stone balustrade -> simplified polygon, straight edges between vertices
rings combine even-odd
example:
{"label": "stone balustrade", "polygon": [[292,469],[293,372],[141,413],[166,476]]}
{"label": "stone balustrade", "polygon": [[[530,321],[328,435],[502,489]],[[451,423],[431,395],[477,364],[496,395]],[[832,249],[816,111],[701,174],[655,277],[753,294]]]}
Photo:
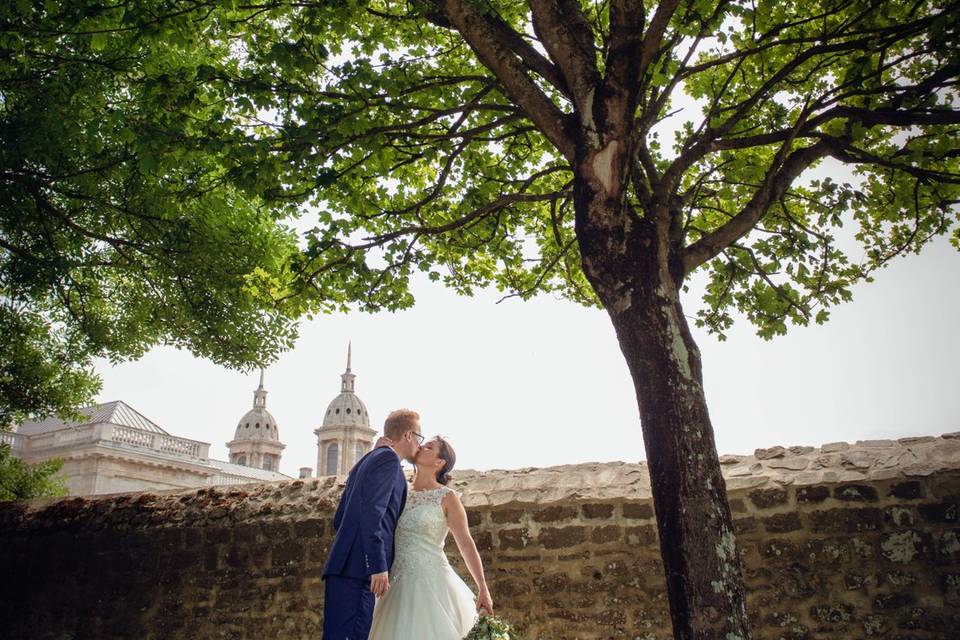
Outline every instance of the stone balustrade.
{"label": "stone balustrade", "polygon": [[208,484],[212,486],[230,486],[262,482],[248,476],[243,476],[221,472],[212,477]]}
{"label": "stone balustrade", "polygon": [[1,434],[5,441],[9,438],[10,443],[28,459],[31,451],[49,450],[58,447],[68,447],[75,448],[82,445],[100,445],[113,448],[144,452],[196,462],[202,462],[208,460],[209,444],[202,442],[127,426],[108,423],[96,423],[31,435],[12,433]]}
{"label": "stone balustrade", "polygon": [[14,432],[0,431],[0,443],[9,445],[12,451],[17,452],[23,448],[25,436]]}

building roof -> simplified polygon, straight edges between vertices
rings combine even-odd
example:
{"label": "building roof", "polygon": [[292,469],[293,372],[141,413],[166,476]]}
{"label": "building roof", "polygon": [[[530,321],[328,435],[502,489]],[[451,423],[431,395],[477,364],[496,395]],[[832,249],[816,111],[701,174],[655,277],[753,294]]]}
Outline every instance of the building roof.
{"label": "building roof", "polygon": [[82,421],[66,421],[56,417],[52,417],[39,421],[26,421],[18,426],[17,432],[26,435],[34,435],[91,424],[107,423],[130,427],[161,434],[170,435],[169,433],[122,401],[118,400],[82,408],[79,412],[86,418]]}
{"label": "building roof", "polygon": [[208,459],[209,465],[222,471],[228,474],[247,477],[258,480],[270,481],[279,480],[291,480],[293,478],[282,473],[241,465],[219,460],[212,459]]}

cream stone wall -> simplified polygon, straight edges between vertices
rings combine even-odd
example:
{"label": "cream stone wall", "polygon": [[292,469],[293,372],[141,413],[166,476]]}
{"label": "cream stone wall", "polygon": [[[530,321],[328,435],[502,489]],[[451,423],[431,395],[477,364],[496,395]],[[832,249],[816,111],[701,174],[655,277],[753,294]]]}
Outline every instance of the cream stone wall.
{"label": "cream stone wall", "polygon": [[215,469],[201,465],[158,464],[154,461],[146,461],[135,456],[121,456],[113,457],[86,450],[78,450],[64,454],[62,469],[58,475],[63,478],[69,495],[73,496],[150,490],[157,491],[205,486],[216,473]]}
{"label": "cream stone wall", "polygon": [[[0,564],[16,589],[0,602],[0,627],[10,639],[125,638],[152,639],[243,638],[317,639],[322,625],[322,568],[332,537],[330,522],[341,487],[337,478],[194,490],[0,504]],[[960,433],[936,437],[763,449],[750,456],[724,456],[722,460],[744,571],[753,637],[759,640],[833,640],[840,639],[941,640],[956,637],[960,615]],[[472,532],[480,550],[499,612],[514,622],[526,638],[667,640],[670,630],[649,480],[644,464],[613,463],[456,474],[455,487],[463,492]],[[452,545],[448,550],[456,569],[467,576]]]}
{"label": "cream stone wall", "polygon": [[96,494],[105,494],[136,491],[143,491],[142,487],[151,486],[151,491],[156,491],[204,486],[216,473],[206,465],[185,465],[150,463],[128,457],[104,457],[95,458],[98,471]]}

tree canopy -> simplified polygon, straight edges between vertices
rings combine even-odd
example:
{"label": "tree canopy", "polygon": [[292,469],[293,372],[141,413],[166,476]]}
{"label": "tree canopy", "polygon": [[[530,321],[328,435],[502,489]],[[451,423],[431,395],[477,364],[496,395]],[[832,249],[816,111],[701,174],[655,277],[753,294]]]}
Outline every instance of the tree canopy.
{"label": "tree canopy", "polygon": [[[624,73],[637,73],[627,97],[635,106],[632,134],[639,142],[629,177],[630,200],[641,211],[657,198],[670,198],[686,257],[683,271],[710,270],[703,323],[717,332],[729,327],[732,308],[741,310],[768,336],[785,331],[787,324],[826,320],[828,307],[849,297],[849,286],[897,254],[915,250],[956,223],[957,177],[955,90],[957,59],[956,2],[833,1],[797,4],[711,1],[651,3],[561,2],[552,10],[510,2],[216,2],[32,3],[21,0],[4,8],[4,218],[47,205],[29,189],[42,187],[68,217],[92,211],[109,219],[104,229],[57,230],[94,242],[112,226],[132,221],[138,233],[150,228],[151,216],[217,226],[219,212],[233,211],[235,228],[180,250],[204,264],[239,235],[265,234],[273,218],[305,214],[304,250],[294,261],[296,281],[282,297],[297,310],[399,308],[412,303],[406,283],[417,269],[465,294],[489,284],[523,297],[550,290],[587,305],[598,301],[583,276],[573,230],[570,128],[585,110],[583,88]],[[659,19],[660,39],[625,70],[607,68],[645,19]],[[89,319],[106,342],[143,326],[143,314],[131,312],[123,323]],[[824,160],[851,165],[855,175],[797,179]],[[864,256],[849,256],[833,240],[839,227],[853,227]],[[165,246],[151,247],[152,254],[119,244],[109,250],[161,261]],[[455,8],[476,31],[465,35],[445,14]],[[633,14],[634,24],[611,25],[611,13]],[[9,245],[23,229],[4,229]],[[282,256],[265,240],[259,250]],[[194,344],[204,356],[217,349]]]}
{"label": "tree canopy", "polygon": [[[133,6],[123,19],[106,5],[16,2],[0,9],[0,325],[0,423],[8,424],[32,415],[66,414],[92,399],[100,384],[92,369],[92,357],[107,357],[115,361],[139,357],[155,344],[171,344],[234,368],[266,363],[293,343],[294,323],[275,302],[274,289],[285,279],[291,255],[296,251],[295,236],[277,222],[285,213],[282,207],[267,206],[253,194],[245,195],[207,149],[171,136],[216,116],[216,112],[180,109],[191,101],[164,82],[167,72],[182,70],[182,51],[165,49],[162,39],[139,38],[127,30],[122,49],[105,46],[100,31],[140,25]],[[173,128],[166,123],[186,117]]]}
{"label": "tree canopy", "polygon": [[[826,320],[828,307],[849,297],[850,286],[899,253],[915,250],[956,223],[958,168],[956,146],[957,19],[951,3],[839,2],[811,3],[687,2],[647,6],[650,11],[677,4],[656,51],[643,51],[631,100],[637,103],[631,135],[638,139],[627,196],[640,212],[662,199],[675,209],[676,241],[686,248],[683,271],[710,270],[703,324],[720,333],[730,325],[732,308],[744,313],[766,337],[785,331],[787,324]],[[524,297],[548,289],[589,305],[597,299],[583,278],[574,231],[570,121],[592,109],[577,102],[617,69],[605,68],[623,34],[611,33],[610,13],[619,3],[559,3],[556,16],[543,16],[519,3],[453,3],[478,24],[475,39],[461,37],[431,3],[386,3],[299,13],[306,25],[313,15],[330,25],[323,40],[329,55],[316,84],[287,77],[269,108],[276,111],[282,140],[312,140],[316,153],[296,153],[296,144],[276,148],[286,159],[312,163],[314,174],[332,182],[320,191],[305,183],[323,209],[303,273],[304,293],[336,286],[337,262],[373,246],[383,250],[369,278],[371,293],[393,292],[380,286],[419,268],[463,292],[490,283]],[[855,177],[797,178],[824,161],[852,165]],[[847,255],[835,241],[836,228],[852,226],[865,255]],[[683,92],[703,107],[703,115],[687,107],[673,114]],[[664,139],[659,123],[678,119],[673,139]],[[291,44],[306,37],[295,30],[283,34]],[[290,46],[309,60],[309,47]],[[252,76],[276,65],[252,67]]]}
{"label": "tree canopy", "polygon": [[[289,343],[288,317],[340,309],[399,309],[413,304],[408,283],[418,271],[464,294],[491,285],[522,299],[546,290],[608,312],[634,381],[644,434],[675,634],[680,638],[746,638],[749,634],[733,532],[702,385],[700,357],[678,298],[690,275],[701,270],[708,282],[700,324],[722,335],[738,310],[766,337],[827,317],[831,306],[850,298],[850,288],[886,262],[958,227],[957,89],[960,65],[960,3],[950,0],[827,0],[788,4],[771,0],[373,0],[319,1],[151,0],[105,3],[19,0],[0,9],[3,119],[3,296],[40,312],[67,347],[73,338],[131,356],[158,341],[171,341],[235,365],[259,356],[266,342]],[[296,252],[280,221],[290,216],[302,231]]]}

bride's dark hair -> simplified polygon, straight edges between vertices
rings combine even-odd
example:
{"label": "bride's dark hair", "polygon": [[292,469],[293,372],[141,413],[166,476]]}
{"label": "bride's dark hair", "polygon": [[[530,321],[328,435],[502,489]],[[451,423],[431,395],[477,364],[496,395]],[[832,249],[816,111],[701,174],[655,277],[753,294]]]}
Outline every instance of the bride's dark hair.
{"label": "bride's dark hair", "polygon": [[435,439],[438,445],[438,457],[446,463],[437,473],[436,479],[440,484],[445,485],[449,482],[450,478],[449,474],[453,470],[456,460],[456,456],[454,451],[447,441],[438,435]]}

